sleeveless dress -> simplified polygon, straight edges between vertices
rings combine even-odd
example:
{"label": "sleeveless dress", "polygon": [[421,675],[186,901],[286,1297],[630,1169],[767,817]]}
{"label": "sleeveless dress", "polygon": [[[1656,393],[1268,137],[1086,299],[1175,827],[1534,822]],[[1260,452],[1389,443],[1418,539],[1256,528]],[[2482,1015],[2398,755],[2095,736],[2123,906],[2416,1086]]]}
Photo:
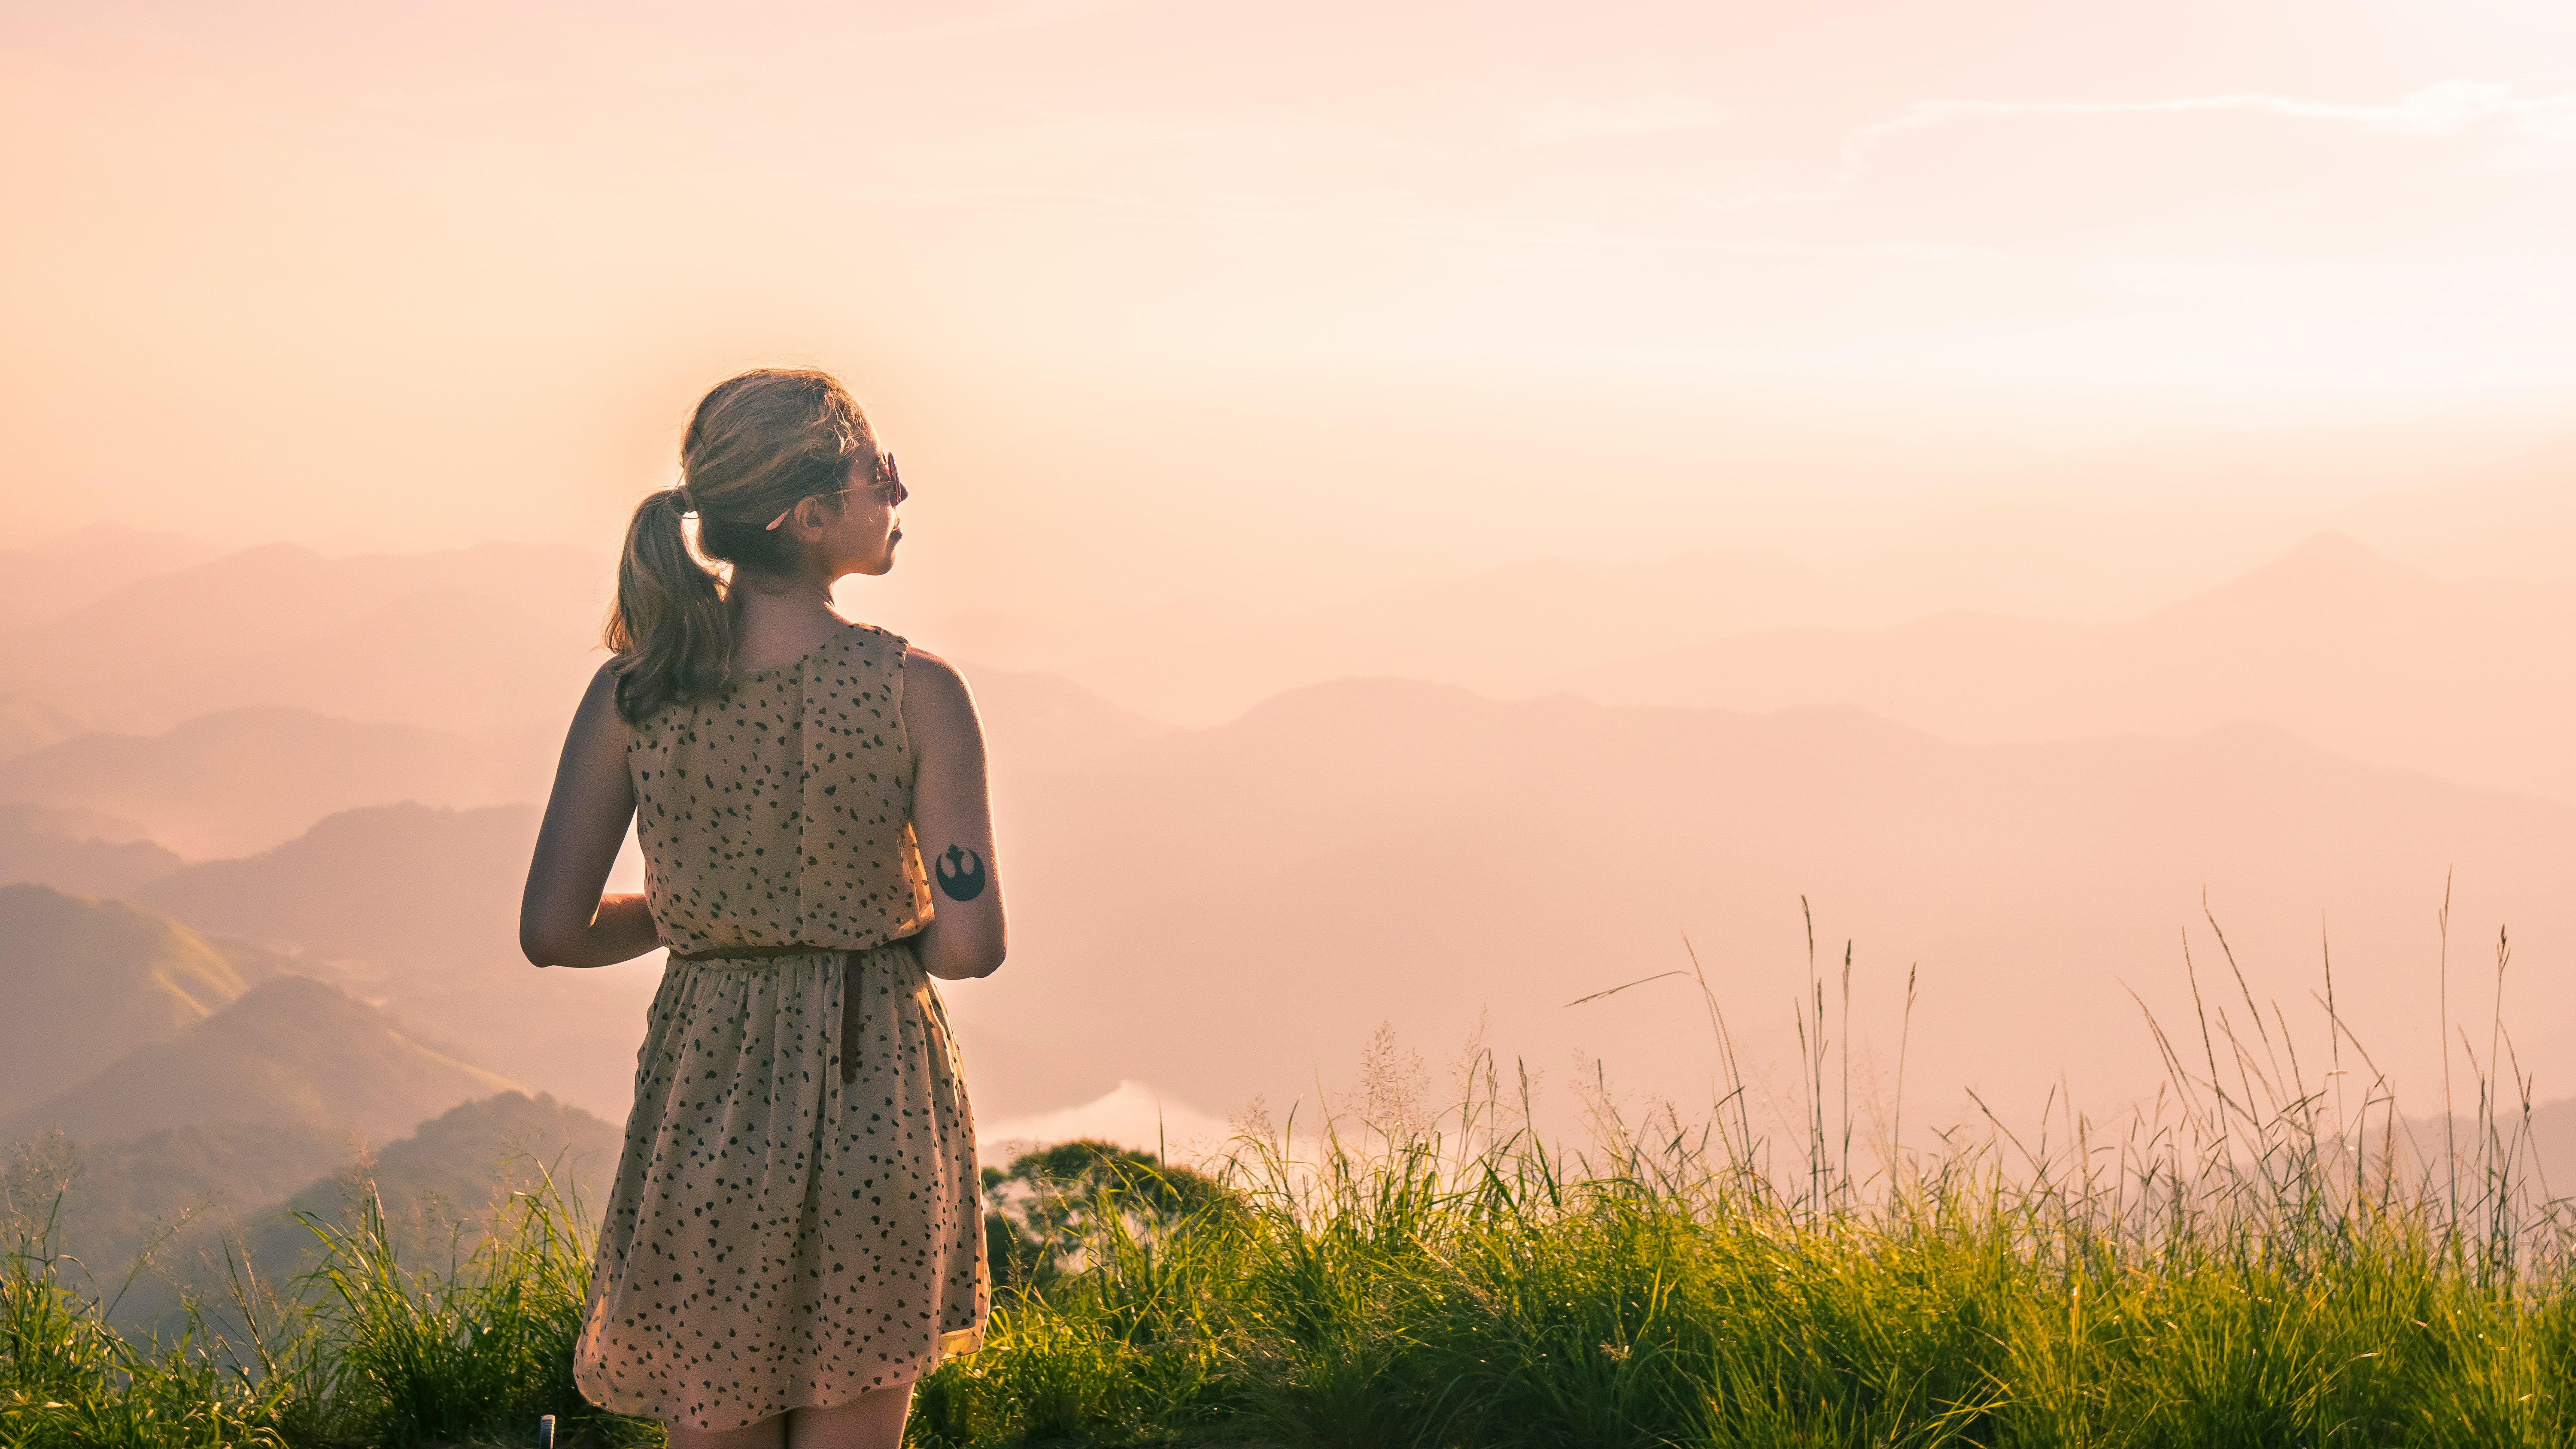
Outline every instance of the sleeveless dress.
{"label": "sleeveless dress", "polygon": [[933,909],[910,818],[914,767],[900,716],[904,639],[854,624],[796,663],[737,675],[721,694],[675,704],[632,727],[628,757],[651,911],[673,954],[648,1017],[621,1159],[597,1248],[574,1372],[586,1399],[612,1411],[721,1430],[910,1383],[947,1355],[979,1347],[990,1300],[971,1113],[944,1010],[909,941]]}

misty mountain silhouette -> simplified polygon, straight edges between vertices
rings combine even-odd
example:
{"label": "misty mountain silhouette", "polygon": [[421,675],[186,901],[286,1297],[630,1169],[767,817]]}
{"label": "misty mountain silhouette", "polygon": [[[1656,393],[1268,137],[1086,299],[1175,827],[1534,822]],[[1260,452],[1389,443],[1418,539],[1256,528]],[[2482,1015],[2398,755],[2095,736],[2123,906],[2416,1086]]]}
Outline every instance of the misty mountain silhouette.
{"label": "misty mountain silhouette", "polygon": [[1019,668],[1063,672],[1159,718],[1205,722],[1229,716],[1283,690],[1345,677],[1400,676],[1506,694],[1538,688],[1562,673],[1567,659],[1594,656],[1615,642],[1624,653],[1678,647],[1727,631],[1838,618],[1847,610],[1819,573],[1776,551],[1736,548],[1613,567],[1549,558],[1520,561],[1460,576],[1408,583],[1325,605],[1269,612],[1220,601],[1184,601],[1111,623],[1069,617],[1050,621],[966,615],[955,621],[959,649]]}
{"label": "misty mountain silhouette", "polygon": [[2184,735],[2237,719],[2260,720],[2356,760],[2428,771],[2473,786],[2531,790],[2576,803],[2576,689],[2533,661],[2576,657],[2576,595],[2451,585],[2386,559],[2344,535],[2322,534],[2227,585],[2132,620],[2093,624],[1953,612],[1885,628],[1757,631],[1566,674],[1561,687],[1602,702],[1707,705],[1754,710],[1846,702],[1960,742],[2086,737],[2138,732]]}
{"label": "misty mountain silhouette", "polygon": [[567,547],[497,544],[447,551],[329,558],[301,546],[277,544],[246,549],[188,567],[141,577],[56,615],[0,632],[0,675],[13,689],[122,730],[160,731],[192,715],[255,704],[281,704],[355,717],[452,728],[513,727],[564,715],[598,661],[598,635],[613,584],[609,557]]}
{"label": "misty mountain silhouette", "polygon": [[550,1173],[558,1191],[595,1213],[604,1202],[619,1148],[619,1129],[576,1107],[514,1091],[458,1104],[399,1138],[375,1144],[308,1123],[239,1123],[166,1129],[119,1142],[40,1140],[24,1148],[17,1169],[27,1188],[63,1190],[58,1250],[71,1254],[113,1285],[148,1246],[156,1269],[121,1291],[117,1322],[130,1330],[181,1327],[172,1314],[185,1290],[205,1291],[218,1306],[230,1300],[216,1233],[233,1235],[259,1278],[280,1285],[311,1266],[319,1243],[299,1212],[333,1226],[347,1226],[352,1196],[371,1190],[382,1203],[405,1262],[443,1261],[458,1229],[469,1248],[487,1210],[508,1192],[536,1189]]}
{"label": "misty mountain silhouette", "polygon": [[[125,1141],[79,1141],[50,1136],[17,1145],[21,1180],[51,1175],[55,1181],[28,1185],[61,1189],[58,1250],[75,1257],[112,1288],[153,1240],[162,1239],[155,1263],[185,1272],[202,1236],[172,1229],[249,1223],[289,1194],[332,1172],[351,1152],[347,1132],[302,1121],[192,1125],[155,1131]],[[174,1297],[149,1273],[127,1293],[120,1322],[147,1322]]]}
{"label": "misty mountain silhouette", "polygon": [[[1167,729],[1061,677],[969,666],[988,720],[1018,926],[1008,987],[951,991],[988,1112],[1040,1111],[1142,1074],[1220,1111],[1253,1089],[1291,1096],[1384,1017],[1437,1039],[1485,1002],[1549,1062],[1583,1045],[1663,1086],[1706,1065],[1693,1014],[1646,988],[1562,1015],[1563,1000],[1674,965],[1683,929],[1715,959],[1732,1008],[1782,1018],[1804,958],[1800,893],[1872,963],[1923,960],[1929,984],[1911,1059],[1934,1080],[2045,1087],[2044,1068],[2072,1059],[2130,1085],[2120,1046],[2141,1039],[2121,979],[2161,1005],[2204,885],[2296,1002],[2324,912],[2367,1016],[2409,1041],[2421,1014],[2396,1011],[2429,953],[2424,899],[2457,864],[2460,921],[2510,919],[2527,952],[2546,952],[2568,909],[2545,884],[2571,857],[2565,810],[2341,761],[2324,748],[2509,784],[2576,770],[2551,733],[2570,706],[2526,659],[2563,646],[2564,619],[2520,595],[2440,583],[2327,535],[2200,597],[2113,624],[1952,613],[1884,629],[1741,629],[1818,609],[1813,578],[1771,555],[1609,570],[1536,562],[1277,618],[1230,644],[1237,615],[1136,636],[1074,627],[1091,665],[1205,702],[1302,670],[1449,668],[1468,685],[1556,677],[1610,636],[1719,640],[1569,677],[1589,693],[1786,713],[1614,707],[1355,678],[1294,691],[1211,728]],[[131,897],[323,970],[479,1064],[610,1117],[622,1113],[651,962],[597,972],[533,972],[515,955],[514,908],[535,814],[423,808],[538,800],[606,596],[604,559],[509,548],[343,561],[271,548],[132,583],[0,643],[13,688],[98,718],[186,720],[160,736],[79,736],[0,763],[0,799],[133,817],[184,854],[269,850],[130,885]],[[523,731],[466,735],[268,708],[194,716],[212,702],[269,695],[423,718],[540,720]],[[1886,1054],[1894,1029],[1864,1004],[1854,1028]],[[1253,1001],[1266,1027],[1254,1041],[1220,1024]],[[2542,982],[2527,1010],[2560,1010]]]}
{"label": "misty mountain silhouette", "polygon": [[0,804],[0,884],[39,883],[79,895],[113,896],[179,868],[181,857],[148,840],[131,838],[138,833],[93,812],[17,804]]}
{"label": "misty mountain silhouette", "polygon": [[2406,616],[2453,608],[2474,590],[2442,581],[2419,569],[2393,561],[2345,533],[2330,530],[2314,534],[2271,561],[2220,586],[2152,612],[2148,617],[2171,624],[2244,628],[2276,627],[2289,620],[2317,629],[2349,624],[2376,616]]}
{"label": "misty mountain silhouette", "polygon": [[1167,733],[1170,725],[1116,706],[1062,675],[1012,671],[967,664],[959,666],[970,682],[994,757],[995,768],[1024,768],[1039,771],[1074,769]]}
{"label": "misty mountain silhouette", "polygon": [[454,1228],[475,1228],[503,1194],[539,1189],[548,1178],[567,1201],[580,1201],[594,1215],[603,1209],[621,1146],[621,1128],[548,1095],[512,1091],[456,1105],[374,1152],[371,1162],[345,1164],[341,1172],[304,1185],[273,1206],[249,1214],[251,1250],[263,1273],[281,1278],[299,1268],[316,1246],[311,1231],[291,1215],[303,1212],[335,1227],[350,1225],[349,1189],[362,1184],[373,1188],[383,1203],[399,1249],[413,1259],[424,1250],[445,1254]]}
{"label": "misty mountain silhouette", "polygon": [[290,840],[327,814],[359,806],[405,801],[467,806],[543,798],[557,741],[546,732],[461,734],[404,725],[359,723],[287,708],[259,707],[197,717],[159,735],[84,734],[0,762],[0,801],[80,808],[131,818],[145,826],[154,841],[191,857],[237,855]]}
{"label": "misty mountain silhouette", "polygon": [[31,548],[0,551],[0,629],[12,628],[77,610],[142,579],[196,566],[220,552],[193,539],[111,524],[96,524],[59,535]]}
{"label": "misty mountain silhouette", "polygon": [[83,899],[41,885],[0,886],[0,981],[6,982],[8,1009],[0,1012],[0,1119],[138,1047],[176,1037],[230,1005],[251,985],[235,962],[196,933],[163,917],[121,902]]}
{"label": "misty mountain silhouette", "polygon": [[39,748],[87,731],[87,724],[68,712],[40,701],[19,697],[0,697],[0,760]]}
{"label": "misty mountain silhouette", "polygon": [[285,1123],[390,1136],[463,1100],[515,1089],[515,1083],[421,1045],[394,1028],[381,1012],[352,1000],[330,984],[298,976],[279,976],[254,987],[174,1038],[132,1048],[80,1082],[0,1120],[0,1140],[22,1140],[59,1130],[76,1141],[125,1139],[166,1128],[228,1123]]}
{"label": "misty mountain silhouette", "polygon": [[644,1011],[658,982],[659,957],[596,970],[540,970],[529,966],[517,947],[517,904],[540,816],[537,807],[517,804],[455,811],[406,803],[351,811],[328,817],[298,839],[253,857],[196,864],[136,889],[135,900],[205,931],[244,938],[311,960],[331,962],[365,997],[382,1003],[422,1034],[487,1067],[621,1121],[627,1106]]}
{"label": "misty mountain silhouette", "polygon": [[193,864],[137,889],[133,899],[204,930],[237,935],[312,954],[380,961],[444,961],[460,955],[516,954],[516,894],[535,835],[538,810],[524,803],[456,810],[407,802],[333,813],[295,839],[255,856]]}
{"label": "misty mountain silhouette", "polygon": [[[1116,1065],[1219,1113],[1262,1091],[1276,1104],[1310,1092],[1317,1064],[1347,1060],[1382,1018],[1435,1057],[1490,1007],[1496,1047],[1555,1073],[1581,1048],[1633,1087],[1704,1104],[1715,1051],[1694,987],[1669,980],[1570,1011],[1575,998],[1688,964],[1686,932],[1751,1057],[1787,1058],[1791,1007],[1807,989],[1801,895],[1813,901],[1827,950],[1856,941],[1853,1032],[1882,1068],[1895,1059],[1906,968],[1923,967],[1910,1068],[1946,1115],[1958,1082],[2033,1111],[2066,1069],[2089,1101],[2150,1091],[2159,1069],[2127,984],[2169,1020],[2191,1013],[2179,942],[2209,896],[2255,989],[2296,1009],[2316,986],[2320,921],[2330,928],[2345,1019],[2389,1069],[2407,1075],[2431,1045],[2435,907],[2455,870],[2455,955],[2504,920],[2537,960],[2576,942],[2576,809],[2345,762],[2277,731],[2239,723],[2189,736],[1978,746],[1955,745],[1846,707],[1763,713],[1484,699],[1460,689],[1372,679],[1321,686],[1274,699],[1228,725],[1161,736],[1108,767],[1025,782],[1011,796],[1013,959],[1001,977],[948,991],[983,1110],[1008,1115],[1107,1091]],[[2525,972],[2508,983],[2520,1022],[2576,1021],[2576,982]],[[1064,1059],[1095,1073],[1068,1091]]]}

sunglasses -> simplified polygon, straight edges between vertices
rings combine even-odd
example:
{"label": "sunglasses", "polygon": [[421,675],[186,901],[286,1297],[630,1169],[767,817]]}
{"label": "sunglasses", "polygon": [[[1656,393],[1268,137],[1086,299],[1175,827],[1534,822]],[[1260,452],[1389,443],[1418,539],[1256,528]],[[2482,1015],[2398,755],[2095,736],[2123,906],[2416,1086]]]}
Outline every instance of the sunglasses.
{"label": "sunglasses", "polygon": [[[879,453],[873,482],[819,495],[806,495],[814,497],[836,497],[848,493],[865,491],[886,493],[887,506],[900,505],[908,496],[908,491],[902,483],[893,453],[888,451]],[[766,524],[764,532],[778,530],[794,511],[794,504]]]}

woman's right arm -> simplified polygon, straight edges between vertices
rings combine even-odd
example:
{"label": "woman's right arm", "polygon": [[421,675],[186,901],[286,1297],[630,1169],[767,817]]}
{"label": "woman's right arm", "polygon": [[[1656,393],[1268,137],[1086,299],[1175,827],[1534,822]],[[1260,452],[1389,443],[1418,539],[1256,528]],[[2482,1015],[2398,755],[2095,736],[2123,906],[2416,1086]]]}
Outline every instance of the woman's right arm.
{"label": "woman's right arm", "polygon": [[521,949],[534,966],[602,966],[634,958],[662,945],[643,895],[602,893],[636,810],[626,759],[629,731],[614,707],[615,674],[605,665],[598,671],[578,708],[563,749],[523,895],[520,929]]}

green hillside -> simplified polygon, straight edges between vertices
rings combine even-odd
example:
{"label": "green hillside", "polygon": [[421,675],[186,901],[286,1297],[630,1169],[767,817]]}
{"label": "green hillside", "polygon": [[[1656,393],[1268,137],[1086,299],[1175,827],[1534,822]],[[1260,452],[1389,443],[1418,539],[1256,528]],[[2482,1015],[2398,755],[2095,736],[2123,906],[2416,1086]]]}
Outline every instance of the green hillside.
{"label": "green hillside", "polygon": [[148,1248],[155,1259],[150,1272],[186,1271],[210,1240],[208,1230],[244,1223],[342,1161],[349,1153],[348,1134],[302,1123],[235,1123],[166,1129],[124,1142],[78,1145],[57,1133],[14,1144],[9,1157],[7,1203],[0,1206],[0,1218],[15,1222],[51,1216],[56,1224],[55,1247],[80,1261],[95,1279],[116,1284]]}
{"label": "green hillside", "polygon": [[347,1225],[357,1193],[375,1191],[407,1261],[442,1263],[453,1246],[469,1247],[490,1220],[489,1209],[511,1193],[540,1189],[550,1176],[559,1195],[596,1217],[615,1171],[619,1128],[549,1096],[507,1092],[455,1106],[377,1150],[343,1132],[304,1123],[200,1124],[158,1131],[129,1141],[77,1144],[57,1132],[14,1146],[0,1170],[0,1236],[53,1219],[53,1248],[75,1260],[90,1291],[117,1301],[116,1321],[129,1331],[176,1330],[182,1293],[193,1290],[218,1310],[232,1302],[225,1247],[273,1289],[286,1289],[310,1265],[319,1241],[299,1213],[334,1227]]}
{"label": "green hillside", "polygon": [[335,962],[399,1017],[414,1038],[452,1044],[467,1059],[506,1070],[513,1079],[603,1115],[622,1114],[631,1094],[634,1057],[645,1011],[659,978],[657,957],[597,970],[537,970],[527,963],[516,940],[519,899],[539,817],[531,805],[449,810],[408,803],[351,810],[324,819],[302,837],[252,857],[195,864],[137,889],[134,898],[198,929],[291,949],[305,962]]}
{"label": "green hillside", "polygon": [[468,1244],[488,1222],[490,1208],[508,1193],[538,1190],[551,1177],[557,1190],[593,1218],[601,1211],[617,1165],[620,1128],[549,1095],[513,1091],[455,1106],[400,1140],[389,1143],[371,1161],[345,1162],[332,1175],[305,1183],[289,1197],[242,1218],[247,1242],[263,1276],[275,1282],[300,1269],[317,1241],[297,1215],[306,1214],[332,1226],[349,1225],[352,1193],[371,1187],[382,1201],[402,1252],[414,1261],[443,1260],[452,1243]]}
{"label": "green hillside", "polygon": [[281,1123],[354,1130],[378,1139],[395,1135],[461,1101],[514,1089],[514,1083],[413,1041],[382,1013],[317,980],[283,975],[263,983],[174,1039],[135,1047],[86,1079],[13,1114],[0,1128],[0,1138],[20,1140],[58,1129],[78,1141],[114,1141],[168,1128],[217,1123]]}
{"label": "green hillside", "polygon": [[199,1024],[241,997],[249,984],[234,960],[193,931],[156,914],[119,902],[86,899],[36,884],[0,886],[0,982],[5,984],[9,1009],[0,1013],[0,1120],[146,1044],[169,1039]]}

